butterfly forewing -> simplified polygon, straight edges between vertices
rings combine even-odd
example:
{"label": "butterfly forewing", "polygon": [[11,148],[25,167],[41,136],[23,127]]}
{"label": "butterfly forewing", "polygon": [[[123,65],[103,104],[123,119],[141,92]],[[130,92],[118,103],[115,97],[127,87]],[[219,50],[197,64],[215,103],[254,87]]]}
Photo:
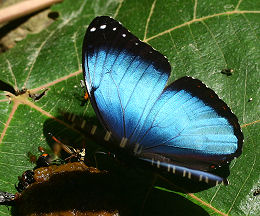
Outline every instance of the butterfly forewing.
{"label": "butterfly forewing", "polygon": [[[166,58],[161,54],[153,49],[148,45],[142,42],[132,34],[118,22],[109,17],[97,17],[90,25],[86,34],[83,46],[83,67],[86,84],[92,103],[100,119],[107,129],[113,132],[113,135],[120,139],[122,137],[130,137],[134,132],[137,126],[143,124],[146,116],[165,86],[170,73],[170,66]],[[140,94],[142,94],[142,100],[137,99]]]}

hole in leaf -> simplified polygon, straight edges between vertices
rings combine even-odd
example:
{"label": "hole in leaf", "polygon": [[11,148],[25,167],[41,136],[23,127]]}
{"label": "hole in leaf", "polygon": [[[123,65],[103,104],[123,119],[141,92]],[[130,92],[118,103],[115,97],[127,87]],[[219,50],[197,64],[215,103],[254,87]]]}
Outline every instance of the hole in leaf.
{"label": "hole in leaf", "polygon": [[48,17],[54,20],[55,20],[59,17],[59,13],[57,12],[50,12],[48,15]]}

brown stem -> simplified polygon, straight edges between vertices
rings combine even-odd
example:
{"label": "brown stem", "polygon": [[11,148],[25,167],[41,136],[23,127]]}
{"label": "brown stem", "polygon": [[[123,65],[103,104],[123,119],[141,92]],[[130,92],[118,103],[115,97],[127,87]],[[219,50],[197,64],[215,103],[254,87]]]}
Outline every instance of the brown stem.
{"label": "brown stem", "polygon": [[64,1],[62,0],[28,0],[21,2],[2,9],[0,11],[0,23],[8,22],[15,19],[29,14],[40,10],[50,6],[53,4],[58,3]]}

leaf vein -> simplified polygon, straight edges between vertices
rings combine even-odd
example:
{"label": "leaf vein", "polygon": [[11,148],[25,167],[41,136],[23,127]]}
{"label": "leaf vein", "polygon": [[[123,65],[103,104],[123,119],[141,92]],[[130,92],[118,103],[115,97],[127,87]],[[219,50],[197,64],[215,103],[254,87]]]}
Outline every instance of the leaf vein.
{"label": "leaf vein", "polygon": [[148,28],[150,20],[154,10],[155,6],[157,0],[154,0],[154,1],[151,7],[149,15],[147,19],[145,28],[144,37],[143,41],[145,41],[147,36]]}
{"label": "leaf vein", "polygon": [[260,11],[249,11],[247,10],[243,11],[239,11],[233,10],[235,11],[228,11],[216,14],[210,15],[204,17],[193,19],[187,22],[183,23],[179,25],[166,30],[155,35],[150,37],[150,38],[145,39],[144,42],[147,42],[151,40],[164,35],[170,32],[183,27],[194,23],[197,22],[203,21],[208,19],[220,16],[230,15],[235,14],[255,13],[260,13]]}
{"label": "leaf vein", "polygon": [[194,5],[193,18],[194,19],[196,19],[197,7],[198,0],[195,0]]}

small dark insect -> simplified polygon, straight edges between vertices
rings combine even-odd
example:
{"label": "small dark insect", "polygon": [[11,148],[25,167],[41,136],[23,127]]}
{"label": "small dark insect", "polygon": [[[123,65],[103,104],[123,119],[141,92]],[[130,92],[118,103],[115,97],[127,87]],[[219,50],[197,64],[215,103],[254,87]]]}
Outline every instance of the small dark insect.
{"label": "small dark insect", "polygon": [[38,147],[39,152],[43,153],[37,158],[38,157],[30,152],[29,151],[27,155],[29,158],[30,162],[36,164],[36,167],[34,169],[41,167],[45,167],[50,165],[53,164],[54,159],[49,154],[45,152],[45,149],[41,146]]}
{"label": "small dark insect", "polygon": [[233,69],[224,69],[220,72],[223,74],[228,75],[226,76],[231,76],[234,71]]}
{"label": "small dark insect", "polygon": [[63,143],[58,139],[50,133],[49,134],[54,141],[60,145],[61,149],[62,149],[69,154],[71,155],[69,157],[64,160],[69,161],[71,161],[71,159],[74,159],[74,161],[84,161],[85,159],[85,157],[86,153],[85,148],[77,149],[73,148],[72,146],[66,145]]}
{"label": "small dark insect", "polygon": [[253,194],[253,196],[258,196],[260,193],[260,188],[259,188],[255,190]]}
{"label": "small dark insect", "polygon": [[35,182],[34,175],[34,171],[32,170],[27,170],[21,175],[23,176],[19,176],[18,179],[19,181],[18,186],[15,186],[18,192],[22,192],[24,190],[31,184],[34,182]]}
{"label": "small dark insect", "polygon": [[[39,145],[38,150],[42,153],[36,161],[36,166],[33,170],[29,170],[25,171],[22,175],[18,177],[19,182],[17,187],[16,188],[18,192],[22,192],[24,190],[30,185],[35,182],[35,170],[39,168],[48,167],[52,165],[60,165],[64,163],[64,160],[56,159],[47,153],[46,153],[44,148],[40,146]],[[64,144],[54,136],[50,133],[49,134],[53,140],[61,146],[61,150],[62,149],[71,155],[69,157],[65,159],[65,161],[71,161],[71,159],[74,159],[74,161],[83,161],[84,163],[85,155],[85,148],[80,149],[76,149],[70,146]],[[35,156],[30,153],[31,157],[33,156]],[[32,160],[31,158],[29,159]]]}
{"label": "small dark insect", "polygon": [[247,102],[251,102],[253,99],[253,98],[251,98],[247,100],[249,101]]}
{"label": "small dark insect", "polygon": [[39,156],[38,160],[36,162],[37,168],[42,167],[46,167],[52,164],[53,164],[54,161],[52,157],[48,154],[47,153],[43,153],[43,154]]}

